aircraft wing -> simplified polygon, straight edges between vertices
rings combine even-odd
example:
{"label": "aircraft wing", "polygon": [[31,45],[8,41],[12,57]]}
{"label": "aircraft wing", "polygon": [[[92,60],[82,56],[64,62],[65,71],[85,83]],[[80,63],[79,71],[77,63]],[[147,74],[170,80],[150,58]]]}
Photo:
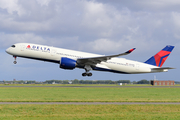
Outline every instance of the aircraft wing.
{"label": "aircraft wing", "polygon": [[130,54],[131,52],[135,50],[135,48],[134,48],[132,49],[131,49],[126,52],[119,54],[115,55],[103,56],[97,57],[87,58],[83,58],[77,59],[77,63],[81,65],[95,65],[102,62],[102,61],[106,61],[111,59],[112,58],[121,56]]}

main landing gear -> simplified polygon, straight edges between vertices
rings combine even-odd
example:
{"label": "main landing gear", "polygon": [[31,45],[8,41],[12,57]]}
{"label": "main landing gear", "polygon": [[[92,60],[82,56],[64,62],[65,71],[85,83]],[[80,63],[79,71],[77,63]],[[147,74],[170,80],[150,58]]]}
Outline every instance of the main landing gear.
{"label": "main landing gear", "polygon": [[83,78],[85,76],[92,76],[92,73],[85,73],[87,72],[83,73],[82,74]]}
{"label": "main landing gear", "polygon": [[89,65],[85,65],[84,69],[85,69],[86,72],[84,73],[82,73],[83,78],[85,76],[90,76],[88,77],[92,76],[92,73],[88,71],[92,70],[91,66]]}
{"label": "main landing gear", "polygon": [[12,63],[17,64],[16,58],[18,57],[14,56],[13,55],[14,59],[14,62]]}

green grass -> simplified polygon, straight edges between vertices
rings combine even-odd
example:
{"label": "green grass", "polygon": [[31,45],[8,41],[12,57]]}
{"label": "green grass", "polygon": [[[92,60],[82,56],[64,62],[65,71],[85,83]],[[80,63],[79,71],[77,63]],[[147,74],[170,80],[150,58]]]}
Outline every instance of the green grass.
{"label": "green grass", "polygon": [[0,119],[7,120],[11,119],[22,120],[32,120],[30,119],[39,120],[46,120],[50,119],[57,120],[77,120],[75,119],[82,120],[86,120],[84,119],[93,120],[109,119],[118,120],[122,119],[133,120],[179,120],[180,118],[180,105],[0,105]]}
{"label": "green grass", "polygon": [[[37,105],[33,104],[27,105],[23,104],[21,105],[0,105],[0,119],[7,120],[11,119],[22,120],[47,120],[51,119],[56,120],[91,120],[99,120],[110,119],[117,120],[121,119],[134,120],[180,120],[180,105]],[[0,87],[0,101],[3,102],[180,102],[180,88],[155,88],[151,87],[145,88],[138,88],[102,87]]]}
{"label": "green grass", "polygon": [[101,88],[85,87],[72,87],[68,88],[64,87],[63,88],[57,87],[42,87],[44,88],[36,87],[16,87],[12,88],[6,87],[5,88],[1,87],[0,90],[0,102],[180,102],[180,88],[128,88],[110,88],[106,87]]}

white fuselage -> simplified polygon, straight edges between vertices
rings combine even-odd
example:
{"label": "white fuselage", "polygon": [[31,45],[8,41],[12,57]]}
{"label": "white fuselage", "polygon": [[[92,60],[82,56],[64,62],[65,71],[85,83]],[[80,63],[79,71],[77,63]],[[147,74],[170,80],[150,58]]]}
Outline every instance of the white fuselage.
{"label": "white fuselage", "polygon": [[[26,43],[19,43],[14,45],[16,46],[15,47],[11,47],[6,50],[6,52],[14,56],[27,58],[39,60],[52,62],[56,63],[60,63],[60,59],[63,57],[66,57],[71,59],[76,60],[80,58],[84,58],[99,57],[104,55],[93,54],[84,52],[82,52],[76,51],[53,47],[41,45]],[[100,62],[98,65],[97,63],[93,69],[93,70],[104,71],[106,71],[118,73],[132,74],[143,73],[160,72],[164,72],[168,70],[152,70],[152,68],[159,68],[156,66],[151,65],[144,63],[135,61],[124,59],[126,58],[113,58],[104,62]],[[83,68],[79,66],[77,66],[75,67],[81,68]]]}

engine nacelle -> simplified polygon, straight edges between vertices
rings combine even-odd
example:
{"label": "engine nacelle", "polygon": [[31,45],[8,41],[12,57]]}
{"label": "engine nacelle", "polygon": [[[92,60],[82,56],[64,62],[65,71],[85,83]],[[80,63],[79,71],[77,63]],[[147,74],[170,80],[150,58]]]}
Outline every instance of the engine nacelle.
{"label": "engine nacelle", "polygon": [[68,69],[71,70],[75,68],[76,66],[76,60],[70,59],[71,58],[62,57],[60,61],[60,68],[64,69]]}

